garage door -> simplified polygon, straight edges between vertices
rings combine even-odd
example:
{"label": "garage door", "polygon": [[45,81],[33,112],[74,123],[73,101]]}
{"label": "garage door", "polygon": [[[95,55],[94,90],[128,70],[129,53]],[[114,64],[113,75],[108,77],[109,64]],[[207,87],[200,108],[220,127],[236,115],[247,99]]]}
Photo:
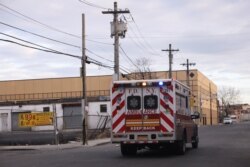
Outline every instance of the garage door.
{"label": "garage door", "polygon": [[[29,127],[19,127],[18,123],[19,121],[19,116],[18,118],[19,113],[22,113],[20,112],[12,112],[12,118],[11,116],[12,122],[11,120],[12,124],[12,131],[31,131],[31,128]],[[31,113],[29,112],[24,112],[27,113]]]}

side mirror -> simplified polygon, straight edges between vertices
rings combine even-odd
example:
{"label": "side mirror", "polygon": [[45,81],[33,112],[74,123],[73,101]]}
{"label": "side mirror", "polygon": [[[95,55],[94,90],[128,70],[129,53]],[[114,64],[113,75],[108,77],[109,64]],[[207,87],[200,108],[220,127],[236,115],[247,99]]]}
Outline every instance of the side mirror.
{"label": "side mirror", "polygon": [[196,113],[195,111],[192,115],[191,113],[191,119],[199,119],[200,117],[200,113],[196,111]]}

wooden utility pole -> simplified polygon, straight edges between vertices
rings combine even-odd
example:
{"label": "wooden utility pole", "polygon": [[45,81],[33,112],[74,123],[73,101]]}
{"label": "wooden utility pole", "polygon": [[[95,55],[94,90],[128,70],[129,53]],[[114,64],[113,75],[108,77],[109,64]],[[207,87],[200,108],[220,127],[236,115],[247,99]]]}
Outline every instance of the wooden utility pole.
{"label": "wooden utility pole", "polygon": [[114,2],[114,9],[113,11],[111,10],[101,12],[104,14],[113,14],[114,18],[113,17],[114,29],[114,34],[111,34],[111,37],[114,36],[114,60],[115,64],[114,66],[115,80],[119,80],[119,42],[118,25],[118,15],[121,14],[130,13],[130,11],[128,10],[118,10],[117,3],[118,2]]}
{"label": "wooden utility pole", "polygon": [[189,74],[190,76],[189,71],[189,66],[193,66],[197,64],[195,63],[189,63],[189,59],[187,59],[187,62],[180,65],[186,66],[187,68],[186,74],[187,86],[190,87],[190,81]]}
{"label": "wooden utility pole", "polygon": [[213,122],[212,119],[212,95],[211,84],[209,81],[209,86],[210,100],[210,125],[214,124],[211,122]]}
{"label": "wooden utility pole", "polygon": [[58,139],[59,135],[58,137],[59,134],[57,122],[57,115],[56,108],[56,104],[51,105],[53,106],[53,116],[54,126],[54,130],[55,144],[58,145],[59,143],[59,137]]}
{"label": "wooden utility pole", "polygon": [[87,145],[88,144],[87,137],[87,128],[88,130],[87,124],[88,114],[86,110],[87,103],[86,88],[86,55],[85,38],[85,16],[86,15],[82,14],[82,58],[81,62],[82,66],[82,99],[82,112],[84,116],[82,126],[83,124],[82,131],[83,145]]}
{"label": "wooden utility pole", "polygon": [[179,51],[179,49],[172,49],[172,47],[170,43],[169,45],[169,49],[163,50],[161,51],[165,51],[169,52],[169,76],[167,77],[172,78],[172,68],[173,60],[173,56],[172,52],[177,51]]}

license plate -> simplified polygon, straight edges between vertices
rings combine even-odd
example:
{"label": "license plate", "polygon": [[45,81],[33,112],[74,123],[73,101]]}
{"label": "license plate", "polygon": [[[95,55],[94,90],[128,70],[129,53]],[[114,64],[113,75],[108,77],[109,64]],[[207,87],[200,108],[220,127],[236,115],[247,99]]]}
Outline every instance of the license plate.
{"label": "license plate", "polygon": [[138,135],[137,140],[144,140],[142,141],[148,140],[148,136],[146,135]]}

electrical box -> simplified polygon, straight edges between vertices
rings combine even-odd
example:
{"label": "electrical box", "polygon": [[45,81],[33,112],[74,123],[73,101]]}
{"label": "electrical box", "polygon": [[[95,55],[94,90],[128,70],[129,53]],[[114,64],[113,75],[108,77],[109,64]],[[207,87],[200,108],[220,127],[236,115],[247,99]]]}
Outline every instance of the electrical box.
{"label": "electrical box", "polygon": [[[122,21],[118,21],[117,24],[117,28],[118,36],[120,36],[124,38],[125,36],[125,34],[127,30],[127,23],[126,23]],[[111,37],[115,36],[115,33],[114,22],[109,23],[111,24]]]}

